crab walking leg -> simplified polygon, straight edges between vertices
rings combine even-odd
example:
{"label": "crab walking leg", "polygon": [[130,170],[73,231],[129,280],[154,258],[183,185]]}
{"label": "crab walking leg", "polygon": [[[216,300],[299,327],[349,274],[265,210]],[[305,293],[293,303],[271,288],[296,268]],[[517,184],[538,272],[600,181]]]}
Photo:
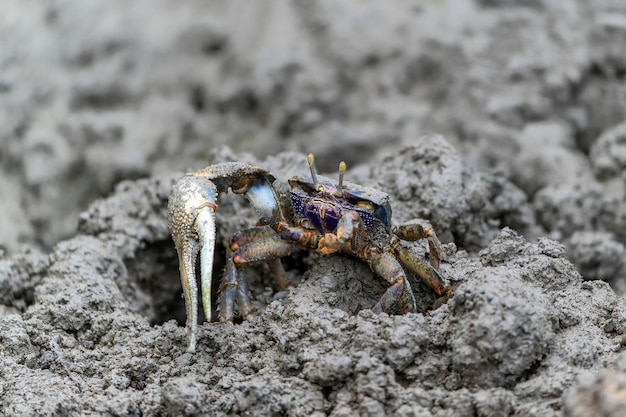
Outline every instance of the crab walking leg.
{"label": "crab walking leg", "polygon": [[233,259],[235,266],[240,267],[266,262],[273,259],[278,259],[286,256],[290,256],[300,251],[299,247],[290,241],[284,240],[276,234],[272,237],[252,242],[240,247],[234,252]]}
{"label": "crab walking leg", "polygon": [[266,225],[262,225],[239,231],[233,234],[230,240],[230,246],[232,251],[236,251],[239,247],[247,244],[251,242],[261,240],[275,236],[277,236],[277,234],[270,226]]}
{"label": "crab walking leg", "polygon": [[248,285],[246,280],[234,264],[232,258],[232,253],[228,252],[225,271],[220,284],[218,300],[219,320],[233,325],[235,302],[236,301],[240,313],[242,317],[247,318],[251,317],[252,304],[249,295]]}
{"label": "crab walking leg", "polygon": [[233,324],[234,310],[234,306],[237,290],[237,273],[232,260],[232,256],[228,256],[226,262],[226,268],[220,284],[219,291],[218,301],[219,317],[220,321],[230,323],[228,324]]}
{"label": "crab walking leg", "polygon": [[429,246],[429,261],[435,270],[439,270],[442,251],[441,243],[433,229],[428,225],[421,223],[411,223],[398,226],[393,229],[393,233],[402,240],[409,241],[414,241],[422,239],[427,239]]}
{"label": "crab walking leg", "polygon": [[278,283],[280,290],[289,290],[290,286],[286,279],[286,273],[281,260],[279,259],[273,259],[268,261],[268,264],[274,276]]}
{"label": "crab walking leg", "polygon": [[239,311],[242,317],[246,319],[250,319],[254,317],[252,313],[252,304],[247,280],[245,278],[239,269],[237,272],[237,278],[236,299]]}
{"label": "crab walking leg", "polygon": [[401,244],[399,240],[392,241],[392,247],[398,259],[409,271],[413,273],[429,286],[434,289],[439,296],[449,296],[451,291],[450,287],[445,284],[444,280],[437,270],[430,264],[420,259],[420,257],[416,252]]}
{"label": "crab walking leg", "polygon": [[[232,251],[236,251],[240,247],[249,243],[255,241],[276,237],[277,233],[269,226],[263,225],[240,231],[235,233],[231,238],[230,243],[230,247]],[[284,290],[290,288],[285,278],[286,274],[280,259],[277,258],[268,260],[267,262],[278,283],[279,287]]]}
{"label": "crab walking leg", "polygon": [[[299,251],[299,247],[291,242],[281,239],[273,230],[271,235],[263,239],[251,241],[237,248],[234,252],[228,251],[225,273],[220,285],[219,306],[219,313],[220,321],[233,323],[235,299],[237,300],[241,315],[245,317],[250,315],[251,305],[248,294],[247,281],[241,275],[240,269],[247,266],[279,259],[279,258],[292,255]],[[257,233],[259,228],[249,229],[252,234]],[[248,241],[244,237],[238,241]],[[237,234],[238,235],[245,234],[245,231]]]}
{"label": "crab walking leg", "polygon": [[391,253],[373,253],[367,261],[374,272],[385,279],[391,285],[383,295],[378,303],[372,309],[375,313],[386,312],[391,314],[395,303],[399,308],[401,313],[417,312],[416,302],[412,290],[401,265]]}

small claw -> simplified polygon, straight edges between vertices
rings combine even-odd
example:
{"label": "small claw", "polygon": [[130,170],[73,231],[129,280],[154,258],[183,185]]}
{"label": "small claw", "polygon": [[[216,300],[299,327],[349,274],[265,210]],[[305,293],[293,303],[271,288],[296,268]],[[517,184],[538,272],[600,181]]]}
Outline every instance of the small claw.
{"label": "small claw", "polygon": [[180,277],[186,304],[188,343],[188,352],[194,352],[196,347],[198,314],[197,309],[198,300],[195,267],[198,252],[200,252],[202,301],[207,319],[211,318],[211,282],[213,258],[215,239],[215,202],[217,198],[217,190],[214,184],[208,179],[192,175],[186,175],[174,185],[168,204],[168,223],[179,257]]}
{"label": "small claw", "polygon": [[352,241],[355,236],[361,229],[362,221],[358,215],[358,214],[352,211],[349,211],[343,214],[334,233],[325,233],[319,240],[317,251],[324,255],[332,254],[341,250],[348,242]]}

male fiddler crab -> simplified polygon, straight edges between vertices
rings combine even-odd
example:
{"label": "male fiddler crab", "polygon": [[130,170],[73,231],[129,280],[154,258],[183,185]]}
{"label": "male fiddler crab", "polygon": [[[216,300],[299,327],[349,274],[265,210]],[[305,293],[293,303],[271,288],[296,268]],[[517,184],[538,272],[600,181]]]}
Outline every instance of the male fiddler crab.
{"label": "male fiddler crab", "polygon": [[[317,175],[313,155],[308,154],[310,176],[295,176],[284,185],[266,170],[259,167],[239,162],[220,163],[186,175],[175,184],[169,199],[168,210],[169,227],[178,253],[181,279],[186,306],[188,341],[188,351],[195,351],[197,335],[198,301],[195,267],[198,253],[200,254],[200,281],[203,307],[207,320],[211,320],[211,292],[214,249],[216,237],[215,214],[218,193],[230,189],[237,194],[244,194],[258,214],[259,220],[257,226],[235,233],[230,240],[223,279],[220,285],[218,312],[220,321],[233,323],[235,305],[243,318],[251,317],[252,306],[246,280],[240,272],[241,268],[260,263],[268,263],[280,286],[287,289],[284,270],[280,258],[305,250],[322,255],[337,253],[352,255],[368,264],[372,271],[386,280],[390,286],[371,310],[377,313],[407,313],[416,311],[416,302],[404,268],[416,275],[432,288],[439,297],[435,304],[442,304],[450,296],[450,287],[446,285],[439,272],[441,245],[434,231],[422,223],[411,223],[391,228],[391,210],[388,194],[342,180],[347,167],[343,161],[339,164],[339,181]],[[413,241],[426,238],[429,244],[429,261],[424,260],[402,241]]]}

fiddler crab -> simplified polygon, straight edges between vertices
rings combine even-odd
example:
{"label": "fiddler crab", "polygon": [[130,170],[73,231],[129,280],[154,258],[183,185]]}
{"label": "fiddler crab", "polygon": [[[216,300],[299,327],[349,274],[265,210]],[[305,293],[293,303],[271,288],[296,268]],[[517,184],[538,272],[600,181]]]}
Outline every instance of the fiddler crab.
{"label": "fiddler crab", "polygon": [[[432,288],[439,297],[435,303],[435,308],[447,300],[451,291],[439,273],[441,245],[433,229],[418,222],[391,227],[391,210],[388,194],[379,191],[343,181],[346,163],[339,163],[339,182],[316,174],[313,154],[308,154],[310,176],[295,176],[284,185],[265,169],[240,162],[219,163],[186,175],[175,183],[168,204],[168,223],[178,254],[181,280],[186,304],[188,351],[195,351],[197,335],[198,307],[198,294],[195,269],[198,252],[200,256],[200,281],[202,302],[207,321],[211,320],[211,293],[213,260],[216,237],[215,213],[218,193],[230,189],[237,194],[244,194],[260,218],[257,226],[234,233],[227,251],[226,265],[218,299],[219,321],[233,323],[235,305],[243,318],[251,317],[252,305],[246,280],[240,272],[241,268],[260,263],[268,263],[280,286],[287,289],[285,274],[280,258],[305,250],[321,255],[337,253],[351,255],[367,263],[373,272],[385,279],[390,286],[372,309],[375,313],[407,313],[416,311],[416,302],[404,269],[409,270]],[[427,261],[403,242],[428,239],[429,253]]]}

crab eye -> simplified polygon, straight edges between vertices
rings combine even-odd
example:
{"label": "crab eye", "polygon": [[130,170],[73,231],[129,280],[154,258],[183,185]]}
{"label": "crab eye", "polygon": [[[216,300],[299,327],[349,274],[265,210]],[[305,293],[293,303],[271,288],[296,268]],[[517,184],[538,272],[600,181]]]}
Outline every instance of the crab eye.
{"label": "crab eye", "polygon": [[360,200],[362,201],[357,202],[356,207],[357,209],[369,212],[374,212],[375,208],[374,204],[372,202],[364,200]]}

